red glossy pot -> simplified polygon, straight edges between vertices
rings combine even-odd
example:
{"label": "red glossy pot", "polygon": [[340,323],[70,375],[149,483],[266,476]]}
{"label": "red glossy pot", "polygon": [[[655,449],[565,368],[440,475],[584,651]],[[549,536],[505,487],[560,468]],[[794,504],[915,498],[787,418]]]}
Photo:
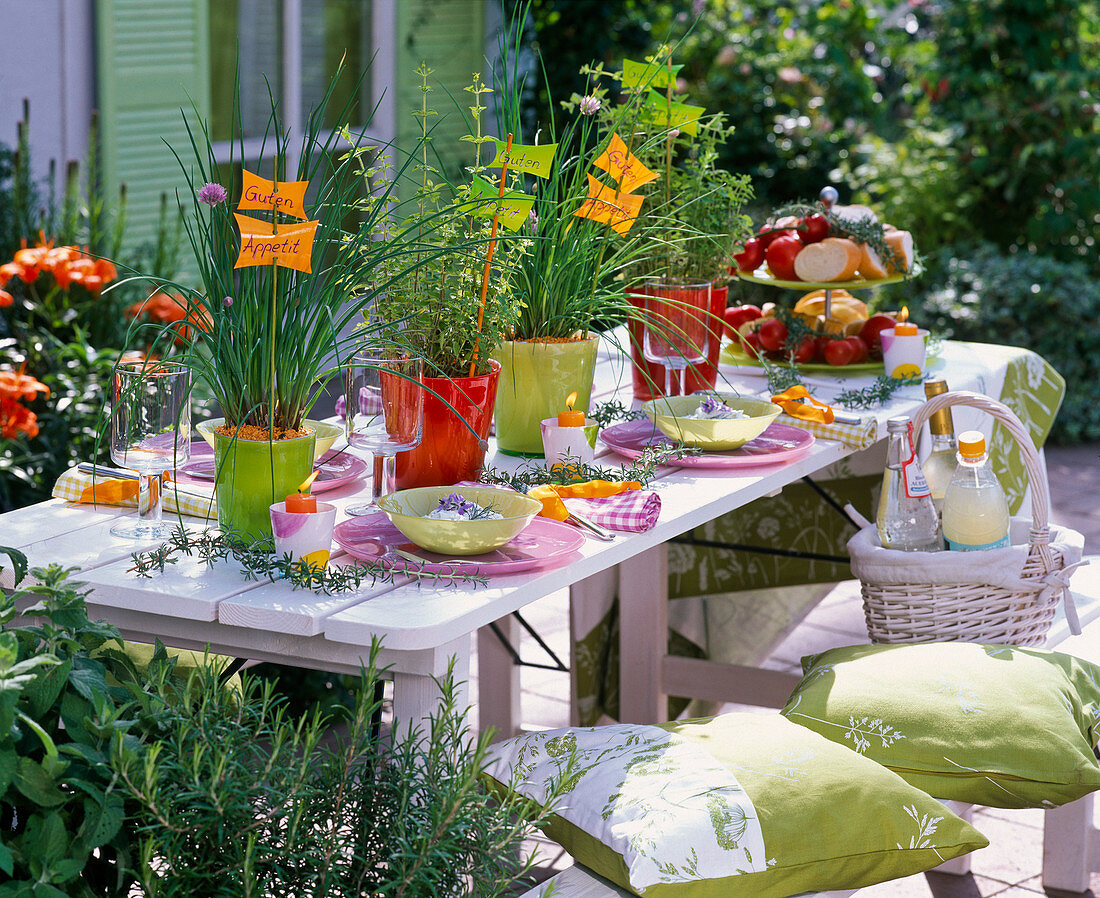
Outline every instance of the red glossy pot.
{"label": "red glossy pot", "polygon": [[[396,454],[396,489],[453,484],[465,480],[475,480],[483,465],[488,436],[494,410],[500,366],[499,362],[491,361],[492,372],[470,378],[422,378],[427,391],[424,398],[424,421],[422,441],[418,447]],[[461,416],[456,415],[439,397],[446,400]]]}
{"label": "red glossy pot", "polygon": [[[711,294],[707,323],[708,339],[706,362],[689,366],[683,373],[682,381],[674,377],[672,395],[686,394],[715,387],[718,371],[717,365],[721,342],[721,324],[728,297],[728,286],[710,286]],[[641,400],[648,400],[663,394],[666,380],[665,366],[647,360],[642,351],[643,329],[641,321],[632,319],[628,324],[631,348],[633,396]],[[699,288],[650,283],[627,293],[627,300],[639,310],[644,308],[645,296],[658,296],[681,302],[687,301],[687,291],[694,291]]]}

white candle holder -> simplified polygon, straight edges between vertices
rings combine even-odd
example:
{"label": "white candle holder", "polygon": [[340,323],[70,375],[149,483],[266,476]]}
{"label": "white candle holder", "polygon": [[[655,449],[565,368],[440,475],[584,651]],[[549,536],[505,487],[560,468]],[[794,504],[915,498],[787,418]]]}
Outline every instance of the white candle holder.
{"label": "white candle holder", "polygon": [[926,342],[930,331],[918,329],[916,335],[896,334],[896,329],[886,329],[881,332],[881,337],[885,374],[896,379],[918,376],[924,372],[926,359]]}
{"label": "white candle holder", "polygon": [[542,439],[547,466],[552,468],[555,464],[576,463],[588,464],[594,460],[596,434],[598,429],[596,422],[586,418],[584,426],[560,426],[555,418],[542,419],[541,424]]}
{"label": "white candle holder", "polygon": [[285,511],[285,502],[276,502],[269,507],[276,554],[280,558],[288,553],[294,561],[304,561],[312,567],[319,569],[326,568],[330,556],[337,506],[329,503],[317,502],[317,512],[301,513]]}

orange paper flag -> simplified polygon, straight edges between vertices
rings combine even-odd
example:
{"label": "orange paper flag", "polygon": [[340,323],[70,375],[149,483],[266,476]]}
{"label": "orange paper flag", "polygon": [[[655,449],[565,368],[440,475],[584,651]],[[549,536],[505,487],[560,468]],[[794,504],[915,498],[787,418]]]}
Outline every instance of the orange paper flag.
{"label": "orange paper flag", "polygon": [[656,179],[658,175],[647,168],[634,156],[630,153],[627,147],[618,134],[614,132],[607,148],[592,164],[608,173],[618,182],[620,191],[627,194],[631,193],[637,188]]}
{"label": "orange paper flag", "polygon": [[242,193],[237,209],[242,210],[270,210],[304,220],[308,218],[304,209],[304,195],[309,181],[275,182],[261,177],[246,170],[242,170]]}
{"label": "orange paper flag", "polygon": [[[832,407],[813,398],[803,385],[796,385],[781,393],[772,397],[771,401],[781,407],[785,413],[794,418],[816,423],[829,424],[834,421],[834,412]],[[808,404],[802,400],[808,400]]]}
{"label": "orange paper flag", "polygon": [[589,196],[573,215],[607,223],[619,234],[625,234],[633,225],[637,217],[644,198],[640,195],[625,193],[619,193],[603,184],[588,173],[589,189]]}
{"label": "orange paper flag", "polygon": [[275,234],[270,233],[272,224],[235,213],[241,236],[241,247],[234,268],[271,264],[275,264],[307,273],[311,273],[311,256],[318,220],[301,223],[279,224]]}
{"label": "orange paper flag", "polygon": [[570,513],[562,500],[566,498],[601,498],[620,494],[627,491],[641,489],[641,483],[637,481],[619,481],[592,480],[570,485],[539,485],[529,490],[527,495],[542,502],[543,506],[538,515],[557,520],[566,520]]}
{"label": "orange paper flag", "polygon": [[85,488],[82,492],[78,502],[94,504],[119,505],[131,504],[138,496],[138,482],[134,480],[109,479],[100,481],[92,486]]}

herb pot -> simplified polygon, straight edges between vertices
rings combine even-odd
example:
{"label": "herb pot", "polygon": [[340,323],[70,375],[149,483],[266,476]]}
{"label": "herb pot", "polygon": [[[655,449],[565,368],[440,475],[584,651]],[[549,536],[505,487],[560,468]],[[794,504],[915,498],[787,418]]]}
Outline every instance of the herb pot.
{"label": "herb pot", "polygon": [[465,480],[475,480],[483,466],[490,426],[492,420],[501,364],[491,360],[492,370],[487,374],[456,378],[422,378],[425,389],[423,435],[419,446],[396,454],[396,487],[400,490],[426,486],[450,485]]}
{"label": "herb pot", "polygon": [[576,393],[573,408],[587,412],[591,394],[599,339],[599,334],[590,334],[581,339],[557,341],[505,341],[492,356],[501,363],[501,370],[495,416],[498,448],[507,454],[529,456],[542,456],[544,449],[540,422],[565,410],[569,395]]}
{"label": "herb pot", "polygon": [[[713,389],[717,382],[718,369],[717,364],[721,346],[722,320],[728,297],[728,285],[718,286],[711,285],[710,316],[707,321],[708,339],[706,362],[686,367],[681,382],[674,378],[672,395],[685,395],[701,390]],[[648,361],[643,354],[643,325],[640,319],[632,318],[628,325],[631,348],[633,395],[639,400],[648,400],[664,394],[666,371],[664,365]],[[656,282],[650,282],[627,293],[627,300],[639,311],[643,310],[646,296],[657,296],[675,301],[687,301],[687,294],[703,288]]]}
{"label": "herb pot", "polygon": [[215,485],[219,527],[232,540],[249,544],[272,538],[270,507],[295,491],[313,470],[316,434],[311,432],[304,436],[283,440],[245,440],[214,431]]}

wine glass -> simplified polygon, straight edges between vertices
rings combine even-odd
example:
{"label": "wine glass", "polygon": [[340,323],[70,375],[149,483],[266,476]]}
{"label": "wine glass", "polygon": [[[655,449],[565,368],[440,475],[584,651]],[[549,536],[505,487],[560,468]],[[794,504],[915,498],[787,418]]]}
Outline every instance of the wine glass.
{"label": "wine glass", "polygon": [[395,453],[415,448],[421,442],[424,414],[423,369],[422,358],[396,356],[391,350],[367,351],[357,355],[346,370],[346,435],[349,446],[370,451],[381,463],[381,483],[377,489],[372,485],[370,502],[345,508],[349,515],[369,514],[377,509],[377,499],[393,491],[395,487]]}
{"label": "wine glass", "polygon": [[167,538],[174,528],[170,523],[162,521],[162,474],[186,463],[190,455],[190,370],[185,366],[175,362],[144,360],[120,363],[115,370],[112,387],[112,407],[110,441],[110,455],[115,464],[138,472],[137,520],[127,518],[111,528],[111,534],[120,538],[149,540]]}
{"label": "wine glass", "polygon": [[661,291],[662,295],[646,295],[644,300],[643,353],[648,362],[663,365],[665,373],[664,396],[670,396],[677,392],[682,372],[690,364],[698,364],[706,360],[709,336],[707,321],[710,305],[710,283],[667,288]]}

